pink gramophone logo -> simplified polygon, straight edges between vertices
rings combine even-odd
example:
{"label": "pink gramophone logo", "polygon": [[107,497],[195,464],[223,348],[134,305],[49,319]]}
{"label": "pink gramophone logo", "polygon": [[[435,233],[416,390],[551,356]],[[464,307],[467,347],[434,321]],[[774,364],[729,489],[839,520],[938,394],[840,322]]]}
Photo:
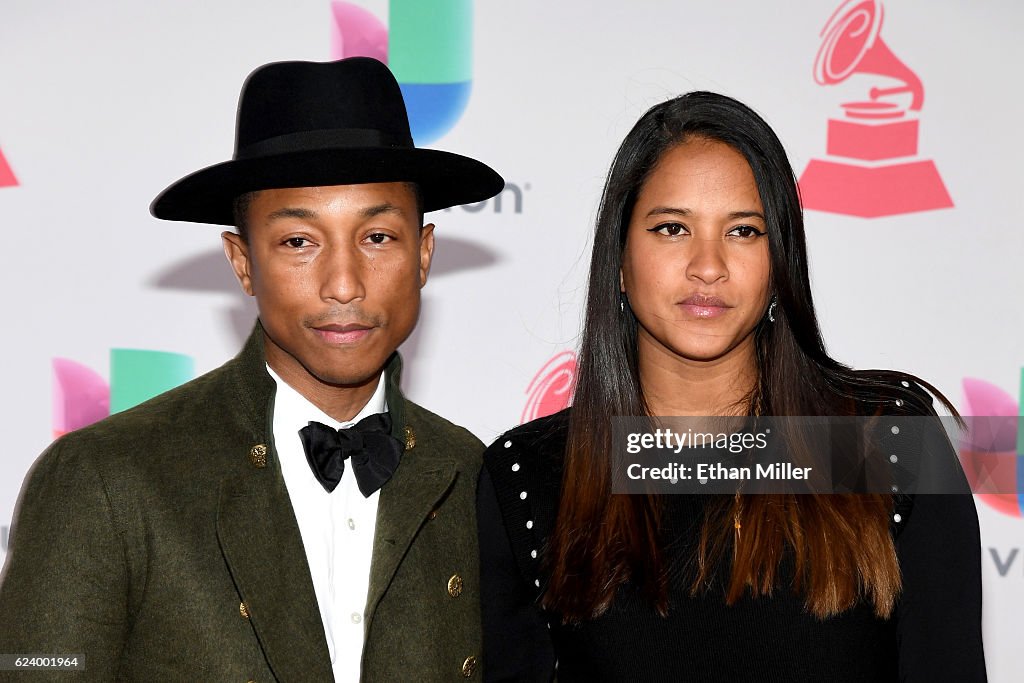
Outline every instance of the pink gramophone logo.
{"label": "pink gramophone logo", "polygon": [[0,149],[0,187],[17,186],[19,183],[3,154],[2,149]]}
{"label": "pink gramophone logo", "polygon": [[528,399],[520,419],[521,424],[559,412],[569,405],[575,386],[577,367],[576,355],[571,351],[564,351],[554,356],[536,373],[527,390]]}
{"label": "pink gramophone logo", "polygon": [[932,160],[918,158],[919,113],[924,102],[924,89],[919,77],[894,55],[880,36],[884,12],[879,0],[847,0],[832,15],[822,32],[823,40],[814,64],[814,79],[820,85],[837,85],[855,74],[869,74],[886,79],[868,89],[868,100],[842,103],[843,115],[828,120],[827,159],[811,159],[799,181],[804,208],[863,217],[877,217],[952,207],[953,203]]}

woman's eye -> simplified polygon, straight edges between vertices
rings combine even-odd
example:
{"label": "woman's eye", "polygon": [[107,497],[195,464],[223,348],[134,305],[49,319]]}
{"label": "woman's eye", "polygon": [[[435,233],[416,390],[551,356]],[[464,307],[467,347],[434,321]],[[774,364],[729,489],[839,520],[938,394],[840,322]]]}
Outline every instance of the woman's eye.
{"label": "woman's eye", "polygon": [[677,223],[663,223],[649,229],[648,231],[662,234],[668,236],[677,236],[688,233],[687,229],[684,225]]}
{"label": "woman's eye", "polygon": [[747,239],[764,235],[765,233],[752,226],[746,225],[738,226],[730,230],[728,234],[738,236],[738,237]]}

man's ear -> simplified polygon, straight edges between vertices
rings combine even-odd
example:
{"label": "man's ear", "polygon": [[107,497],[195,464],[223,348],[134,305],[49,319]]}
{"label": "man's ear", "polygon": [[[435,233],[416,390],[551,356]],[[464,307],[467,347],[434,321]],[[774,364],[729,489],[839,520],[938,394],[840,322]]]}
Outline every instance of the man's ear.
{"label": "man's ear", "polygon": [[221,234],[224,252],[244,292],[250,296],[254,295],[251,276],[251,263],[248,252],[248,245],[237,233],[226,231]]}
{"label": "man's ear", "polygon": [[432,260],[434,245],[434,224],[430,223],[425,225],[420,229],[419,240],[420,268],[419,267],[421,289],[426,284]]}

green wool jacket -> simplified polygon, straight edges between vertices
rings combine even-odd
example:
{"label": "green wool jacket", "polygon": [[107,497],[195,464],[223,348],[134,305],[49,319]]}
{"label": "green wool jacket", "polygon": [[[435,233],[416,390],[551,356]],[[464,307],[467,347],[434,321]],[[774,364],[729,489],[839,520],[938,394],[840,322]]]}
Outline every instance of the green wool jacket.
{"label": "green wool jacket", "polygon": [[[273,443],[272,416],[275,385],[265,368],[262,329],[258,324],[242,352],[222,367],[138,406],[57,440],[40,458],[23,487],[0,591],[0,653],[85,654],[85,674],[35,674],[31,680],[312,681],[333,680],[328,650],[302,541]],[[479,572],[474,498],[483,445],[473,435],[403,398],[399,388],[401,362],[396,353],[386,368],[386,396],[396,436],[407,444],[398,469],[380,493],[366,611],[362,675],[364,681],[454,681],[480,677]],[[0,671],[0,680],[22,680],[24,674]]]}

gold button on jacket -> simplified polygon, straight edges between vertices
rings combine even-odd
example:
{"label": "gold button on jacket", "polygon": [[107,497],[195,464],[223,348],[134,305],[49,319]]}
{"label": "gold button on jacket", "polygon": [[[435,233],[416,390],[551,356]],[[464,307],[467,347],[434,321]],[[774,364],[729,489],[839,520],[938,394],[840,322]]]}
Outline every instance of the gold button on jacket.
{"label": "gold button on jacket", "polygon": [[461,595],[463,588],[463,579],[458,574],[454,574],[450,578],[447,584],[447,589],[449,594],[453,599]]}
{"label": "gold button on jacket", "polygon": [[477,659],[473,656],[469,656],[463,662],[461,671],[463,676],[467,678],[471,677],[477,669]]}
{"label": "gold button on jacket", "polygon": [[267,463],[267,446],[264,444],[257,444],[251,448],[249,455],[251,463],[257,468],[265,468]]}

